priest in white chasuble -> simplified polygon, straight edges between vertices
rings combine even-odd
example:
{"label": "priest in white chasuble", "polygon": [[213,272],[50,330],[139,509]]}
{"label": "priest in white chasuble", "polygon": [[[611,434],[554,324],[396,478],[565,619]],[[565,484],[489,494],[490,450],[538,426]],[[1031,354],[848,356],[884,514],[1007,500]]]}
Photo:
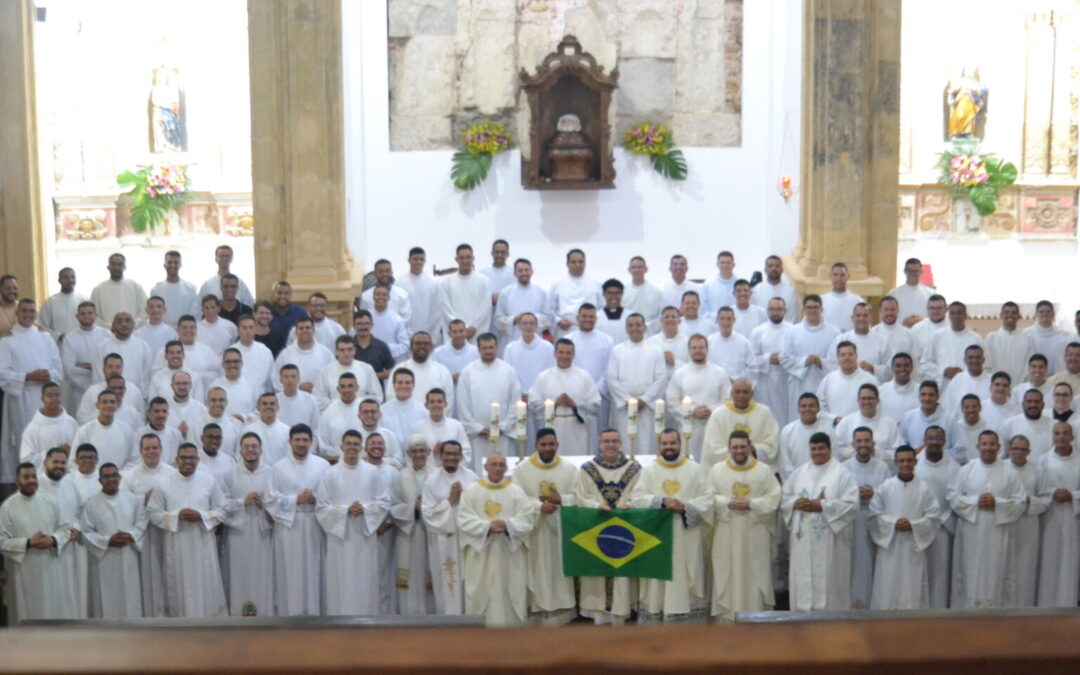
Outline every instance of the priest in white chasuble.
{"label": "priest in white chasuble", "polygon": [[463,465],[462,445],[456,441],[449,440],[442,442],[440,452],[441,468],[425,480],[421,496],[421,511],[428,538],[429,567],[431,571],[436,613],[446,615],[461,615],[465,612],[460,542],[457,517],[463,490],[477,481],[477,475]]}
{"label": "priest in white chasuble", "polygon": [[877,549],[870,608],[875,609],[928,609],[930,600],[927,550],[934,540],[941,525],[941,507],[931,487],[915,476],[916,451],[909,446],[902,446],[895,451],[894,458],[897,474],[883,482],[875,492],[870,504],[869,532]]}
{"label": "priest in white chasuble", "polygon": [[316,493],[317,507],[316,516],[326,535],[325,575],[327,615],[379,615],[379,553],[376,531],[389,510],[389,493],[382,482],[375,467],[361,460],[362,444],[359,432],[349,429],[340,441],[342,461],[323,472]]}
{"label": "priest in white chasuble", "polygon": [[[160,528],[147,526],[139,558],[143,608],[143,617],[154,618],[166,615],[166,603],[164,569],[164,533]],[[139,439],[139,453],[141,461],[122,471],[122,487],[136,496],[144,509],[151,496],[163,479],[176,473],[176,468],[162,461],[162,446],[160,438],[155,434],[147,433]]]}
{"label": "priest in white chasuble", "polygon": [[391,485],[391,515],[397,529],[395,541],[395,581],[399,614],[407,615],[422,615],[434,613],[434,597],[432,587],[432,576],[429,567],[427,533],[421,513],[421,497],[426,480],[438,470],[429,461],[430,449],[424,436],[417,435],[409,438],[406,452],[408,464],[397,473]]}
{"label": "priest in white chasuble", "polygon": [[[630,496],[641,474],[641,465],[621,452],[622,438],[618,431],[610,428],[600,432],[600,447],[597,456],[585,463],[579,472],[575,495],[577,506],[585,508],[593,508],[607,511],[630,508]],[[637,579],[622,577],[580,577],[579,607],[581,615],[593,619],[596,624],[620,625],[626,621],[637,601]]]}
{"label": "priest in white chasuble", "polygon": [[484,615],[488,627],[523,626],[528,620],[528,546],[538,513],[538,505],[506,476],[507,466],[506,457],[497,452],[488,456],[484,466],[486,477],[479,479],[463,491],[457,516],[462,548],[466,615]]}
{"label": "priest in white chasuble", "polygon": [[739,379],[732,384],[730,400],[713,411],[705,428],[700,465],[707,470],[726,459],[728,455],[726,443],[732,431],[739,430],[747,432],[754,447],[757,460],[776,467],[780,431],[775,418],[767,407],[753,400],[753,386],[748,379]]}
{"label": "priest in white chasuble", "polygon": [[688,350],[690,362],[677,367],[668,382],[665,394],[669,420],[675,420],[687,412],[682,408],[688,398],[691,408],[692,437],[686,454],[696,460],[700,460],[705,428],[713,410],[730,397],[731,382],[725,370],[708,359],[708,339],[696,333],[688,339]]}
{"label": "priest in white chasuble", "polygon": [[325,539],[316,516],[316,490],[322,475],[330,466],[326,460],[312,453],[313,436],[311,428],[303,424],[293,425],[289,432],[290,454],[273,464],[270,497],[267,503],[267,510],[274,519],[273,543],[274,551],[274,585],[275,611],[277,616],[309,616],[322,614],[324,594],[323,572]]}
{"label": "priest in white chasuble", "polygon": [[34,324],[37,314],[35,301],[28,299],[21,299],[16,308],[17,324],[12,327],[10,335],[0,341],[0,388],[5,393],[2,409],[3,422],[2,426],[3,434],[0,438],[0,456],[3,462],[2,477],[4,482],[11,482],[14,477],[12,469],[19,463],[19,445],[23,429],[31,422],[41,404],[42,388],[48,382],[63,383],[63,367],[56,344],[47,332],[40,331]]}
{"label": "priest in white chasuble", "polygon": [[60,557],[64,547],[70,544],[70,523],[62,522],[56,502],[38,493],[38,470],[32,463],[21,463],[15,471],[17,492],[6,499],[0,507],[0,549],[8,576],[6,584],[8,597],[8,625],[30,620],[75,618],[77,608],[71,605]]}
{"label": "priest in white chasuble", "polygon": [[645,465],[631,495],[631,505],[636,508],[668,509],[675,514],[672,531],[672,581],[644,578],[639,580],[638,622],[704,622],[708,615],[706,547],[706,534],[713,521],[713,492],[700,465],[681,453],[681,435],[676,429],[665,429],[659,437],[659,452],[654,461]]}
{"label": "priest in white chasuble", "polygon": [[796,469],[784,485],[780,514],[788,528],[790,557],[789,576],[790,607],[794,611],[847,610],[851,608],[851,555],[852,529],[858,507],[859,489],[850,472],[832,457],[831,442],[827,434],[819,433],[810,438],[810,462]]}
{"label": "priest in white chasuble", "polygon": [[875,456],[875,440],[872,429],[859,426],[853,433],[854,456],[842,463],[851,473],[858,487],[859,497],[859,507],[853,527],[852,536],[852,609],[869,609],[874,575],[875,547],[869,528],[870,503],[878,486],[890,476],[890,470],[884,461]]}
{"label": "priest in white chasuble", "polygon": [[1015,524],[1022,516],[1026,507],[1026,495],[1020,479],[998,457],[1000,446],[997,433],[985,430],[979,437],[979,457],[961,468],[949,491],[949,502],[958,519],[956,528],[953,553],[950,607],[963,609],[978,608],[1000,608],[1005,606],[1011,561],[1007,557],[1010,538],[1013,534]]}
{"label": "priest in white chasuble", "polygon": [[560,440],[564,455],[588,455],[591,451],[589,444],[589,429],[600,409],[601,399],[596,383],[588,372],[574,365],[575,347],[573,341],[564,338],[557,341],[555,348],[556,366],[540,373],[528,394],[529,414],[539,420],[538,427],[547,427],[545,400],[553,401],[552,415],[553,421],[552,425]]}
{"label": "priest in white chasuble", "polygon": [[151,495],[147,510],[150,523],[164,531],[164,561],[166,605],[169,616],[186,617],[228,616],[214,530],[224,519],[224,497],[213,476],[206,471],[196,471],[199,460],[198,450],[194,444],[186,443],[179,447],[177,457],[177,473],[162,479]]}
{"label": "priest in white chasuble", "polygon": [[92,618],[129,619],[143,617],[140,583],[139,555],[148,523],[146,512],[140,499],[129,491],[120,490],[121,476],[118,468],[110,463],[99,468],[101,490],[88,499],[84,507],[81,524],[83,541],[90,554],[90,605]]}
{"label": "priest in white chasuble", "polygon": [[235,616],[272,616],[274,612],[273,581],[273,521],[266,509],[270,498],[273,471],[271,466],[263,461],[261,438],[257,434],[248,431],[241,436],[239,455],[241,460],[224,475],[221,485],[225,497],[226,527],[225,536],[228,568],[230,615]]}
{"label": "priest in white chasuble", "polygon": [[[509,436],[514,433],[516,404],[522,398],[517,374],[507,362],[497,357],[498,343],[493,333],[485,333],[476,338],[480,358],[466,366],[461,373],[457,386],[457,396],[458,416],[464,426],[472,447],[473,467],[482,467],[486,456],[509,447]],[[497,417],[498,435],[492,439],[492,426]],[[499,404],[498,412],[493,410],[493,404]]]}
{"label": "priest in white chasuble", "polygon": [[1076,450],[1071,425],[1059,422],[1054,428],[1054,451],[1038,459],[1039,477],[1036,497],[1046,505],[1046,511],[1040,516],[1042,536],[1038,578],[1038,594],[1037,603],[1039,607],[1075,607],[1078,593],[1078,569],[1080,565],[1080,457]]}
{"label": "priest in white chasuble", "polygon": [[526,460],[515,465],[512,479],[535,503],[539,510],[536,525],[531,534],[527,552],[529,561],[528,574],[529,610],[533,621],[542,625],[564,625],[577,617],[574,578],[564,576],[562,562],[562,540],[560,506],[576,506],[575,492],[579,470],[571,463],[558,456],[559,445],[555,431],[549,427],[537,431],[535,445],[537,451]]}
{"label": "priest in white chasuble", "polygon": [[775,603],[772,574],[773,540],[775,534],[776,516],[781,501],[781,489],[772,468],[752,457],[752,446],[747,432],[733,431],[728,440],[729,459],[714,466],[708,477],[709,490],[714,494],[714,527],[711,551],[712,586],[711,615],[722,621],[733,621],[736,611],[770,611]]}
{"label": "priest in white chasuble", "polygon": [[[664,358],[661,350],[645,341],[646,326],[644,317],[640,314],[630,314],[625,323],[628,339],[613,348],[607,366],[605,379],[611,400],[611,424],[625,434],[628,423],[628,399],[636,399],[638,403],[637,411],[639,428],[650,430],[654,427],[655,411],[655,401],[663,396],[667,380],[667,373]],[[642,433],[637,440],[639,451],[643,454],[652,454],[655,450],[652,446],[654,436],[650,433]]]}

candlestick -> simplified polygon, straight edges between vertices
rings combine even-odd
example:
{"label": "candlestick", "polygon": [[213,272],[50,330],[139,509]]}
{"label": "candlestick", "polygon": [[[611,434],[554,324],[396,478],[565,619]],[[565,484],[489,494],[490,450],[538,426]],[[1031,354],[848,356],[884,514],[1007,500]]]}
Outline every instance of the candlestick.
{"label": "candlestick", "polygon": [[516,421],[516,437],[520,442],[524,442],[527,438],[527,404],[523,401],[518,401],[516,405],[516,410],[517,414]]}
{"label": "candlestick", "polygon": [[634,397],[627,400],[627,408],[628,414],[627,428],[628,436],[632,439],[636,438],[637,433],[638,409],[638,401]]}
{"label": "candlestick", "polygon": [[662,399],[656,399],[654,406],[654,412],[655,416],[654,421],[654,434],[658,437],[660,436],[665,428],[666,402]]}
{"label": "candlestick", "polygon": [[546,399],[544,403],[544,426],[547,428],[554,428],[554,410],[555,406],[554,401],[550,399]]}
{"label": "candlestick", "polygon": [[682,400],[682,419],[681,428],[683,436],[685,440],[684,447],[684,452],[690,454],[690,441],[692,437],[693,429],[693,401],[689,396],[685,396]]}

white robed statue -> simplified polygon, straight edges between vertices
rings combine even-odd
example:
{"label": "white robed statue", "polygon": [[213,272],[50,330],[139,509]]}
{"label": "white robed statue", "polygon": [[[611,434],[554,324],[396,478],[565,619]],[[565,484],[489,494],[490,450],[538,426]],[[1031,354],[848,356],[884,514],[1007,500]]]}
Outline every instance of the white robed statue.
{"label": "white robed statue", "polygon": [[852,527],[858,509],[858,487],[850,472],[831,456],[831,440],[825,433],[816,433],[810,439],[810,461],[795,470],[783,487],[781,515],[789,531],[789,588],[791,609],[795,611],[850,610],[850,578]]}
{"label": "white robed statue", "polygon": [[903,446],[894,453],[897,475],[884,481],[877,489],[870,503],[869,532],[877,549],[870,608],[875,609],[927,609],[930,602],[927,550],[933,542],[941,525],[941,515],[939,502],[931,486],[915,476],[916,452],[909,446]]}
{"label": "white robed statue", "polygon": [[713,522],[713,492],[700,465],[688,456],[682,456],[681,437],[677,430],[667,429],[660,436],[658,457],[644,467],[631,495],[631,505],[636,508],[665,508],[675,513],[672,543],[672,581],[644,578],[640,580],[638,621],[643,623],[660,621],[669,622],[704,621],[707,615],[708,599],[706,592],[706,532]]}
{"label": "white robed statue", "polygon": [[484,467],[487,478],[481,478],[463,491],[457,517],[462,553],[466,615],[484,615],[488,627],[522,626],[526,623],[528,615],[527,589],[529,537],[535,525],[538,508],[522,489],[505,477],[507,470],[506,457],[499,453],[488,455]]}
{"label": "white robed statue", "polygon": [[713,579],[711,614],[721,620],[732,621],[737,611],[769,611],[775,603],[772,575],[773,539],[777,513],[781,498],[781,489],[771,467],[752,457],[753,448],[745,431],[734,431],[728,439],[729,459],[714,466],[709,475],[709,483],[714,496],[714,530],[711,550]]}
{"label": "white robed statue", "polygon": [[539,510],[536,526],[532,531],[528,548],[529,564],[528,584],[530,612],[535,620],[544,625],[564,625],[577,617],[574,579],[563,574],[562,559],[561,506],[576,506],[575,490],[579,471],[575,466],[557,455],[559,445],[554,429],[541,429],[536,435],[536,452],[525,461],[516,464],[512,481],[524,490],[529,497],[535,500]]}

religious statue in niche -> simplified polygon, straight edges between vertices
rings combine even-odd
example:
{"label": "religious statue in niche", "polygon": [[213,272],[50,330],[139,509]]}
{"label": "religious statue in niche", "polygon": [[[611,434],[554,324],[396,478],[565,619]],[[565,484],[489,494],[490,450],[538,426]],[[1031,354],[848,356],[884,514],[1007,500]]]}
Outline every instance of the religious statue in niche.
{"label": "religious statue in niche", "polygon": [[559,118],[556,128],[556,133],[547,144],[546,153],[550,168],[551,181],[580,181],[589,180],[593,155],[592,144],[582,132],[581,122],[577,115],[567,114]]}
{"label": "religious statue in niche", "polygon": [[526,94],[530,117],[528,142],[522,137],[522,186],[528,189],[602,189],[615,187],[609,110],[618,75],[617,69],[608,75],[591,54],[584,52],[575,36],[565,36],[556,49],[545,57],[533,76],[523,69],[520,74],[522,91]]}
{"label": "religious statue in niche", "polygon": [[153,72],[152,88],[149,99],[150,145],[151,152],[159,154],[185,152],[187,148],[185,97],[180,81],[179,72],[177,68],[160,65]]}
{"label": "religious statue in niche", "polygon": [[980,82],[979,68],[968,65],[963,68],[960,77],[948,83],[945,94],[946,111],[946,140],[958,139],[981,139],[984,134],[988,94],[988,89]]}

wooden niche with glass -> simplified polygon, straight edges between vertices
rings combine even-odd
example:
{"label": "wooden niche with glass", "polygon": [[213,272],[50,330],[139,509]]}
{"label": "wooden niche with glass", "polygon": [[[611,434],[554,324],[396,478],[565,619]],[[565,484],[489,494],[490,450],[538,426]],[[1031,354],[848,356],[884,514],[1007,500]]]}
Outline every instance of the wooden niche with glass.
{"label": "wooden niche with glass", "polygon": [[562,39],[555,51],[546,56],[533,76],[523,69],[520,74],[521,88],[526,97],[530,115],[529,138],[522,154],[522,185],[527,189],[614,189],[614,172],[609,113],[613,90],[617,87],[618,69],[607,75],[591,54],[583,51],[577,39],[569,35]]}

